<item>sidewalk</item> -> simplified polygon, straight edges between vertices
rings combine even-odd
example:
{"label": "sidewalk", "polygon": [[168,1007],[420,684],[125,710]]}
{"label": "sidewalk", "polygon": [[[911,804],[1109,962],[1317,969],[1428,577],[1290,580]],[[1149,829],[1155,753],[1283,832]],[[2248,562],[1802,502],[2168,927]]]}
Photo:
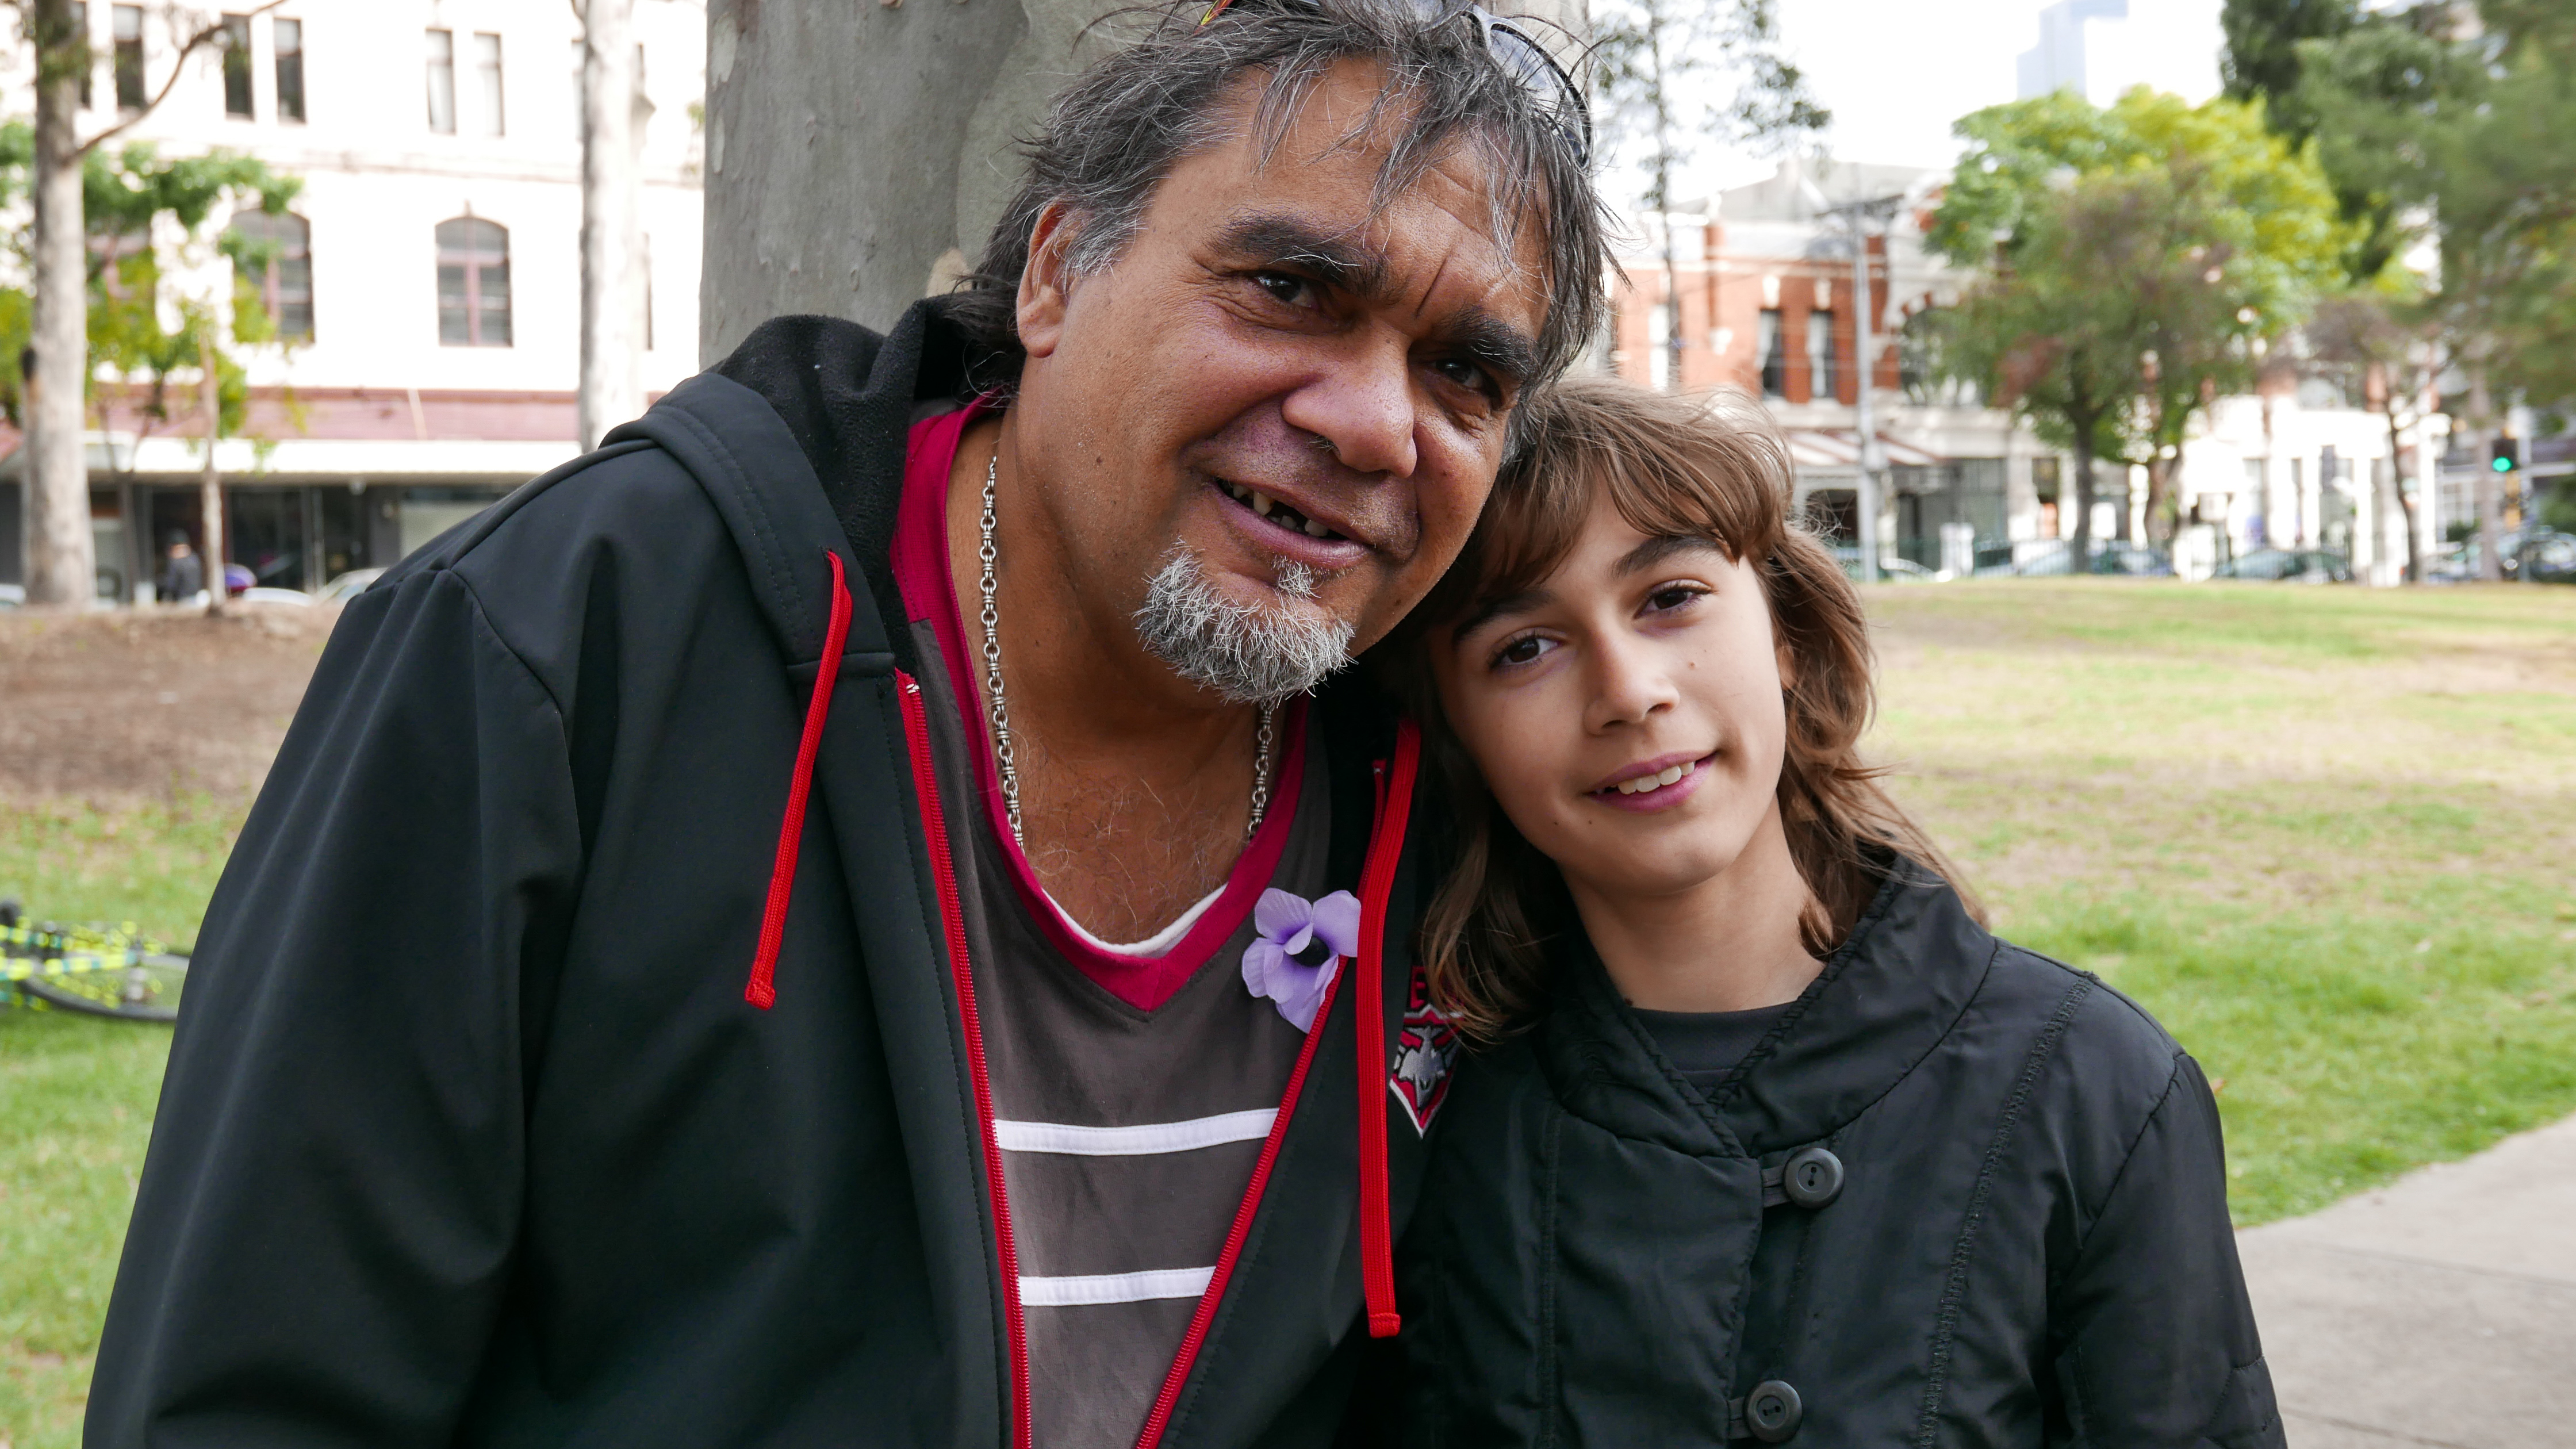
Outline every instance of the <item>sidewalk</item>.
{"label": "sidewalk", "polygon": [[2467,1161],[2431,1167],[2310,1216],[2247,1230],[2238,1239],[2291,1449],[2389,1449],[2393,1446],[2434,1446],[2438,1449],[2576,1449],[2576,1117],[2507,1140]]}

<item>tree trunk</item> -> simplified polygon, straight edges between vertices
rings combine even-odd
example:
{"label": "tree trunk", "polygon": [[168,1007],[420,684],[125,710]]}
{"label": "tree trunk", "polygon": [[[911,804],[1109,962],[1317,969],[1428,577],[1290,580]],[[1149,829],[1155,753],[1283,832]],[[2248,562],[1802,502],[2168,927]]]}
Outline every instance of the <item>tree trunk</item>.
{"label": "tree trunk", "polygon": [[75,130],[80,78],[77,64],[64,59],[87,53],[74,21],[72,0],[34,0],[33,19],[39,70],[34,146],[33,304],[25,416],[28,424],[25,448],[29,525],[27,600],[32,605],[80,607],[95,597],[95,566],[83,437],[89,356],[86,335],[87,293],[80,155]]}
{"label": "tree trunk", "polygon": [[2481,363],[2470,368],[2470,412],[2472,460],[2477,480],[2475,492],[2478,522],[2479,577],[2487,582],[2501,581],[2503,576],[2500,546],[2502,532],[2500,479],[2491,467],[2492,405],[2484,367]]}
{"label": "tree trunk", "polygon": [[2406,583],[2420,583],[2422,578],[2416,501],[2408,497],[2405,488],[2407,450],[2403,446],[2401,432],[2394,407],[2382,409],[2390,446],[2389,463],[2389,488],[2396,515],[2402,522],[2406,540],[2403,578]]}
{"label": "tree trunk", "polygon": [[2146,466],[2148,475],[2147,496],[2144,511],[2145,542],[2152,544],[2169,544],[2178,532],[2179,508],[2174,508],[2175,518],[2169,521],[2165,516],[2170,498],[2171,474],[2179,459],[2166,459],[2160,449]]}
{"label": "tree trunk", "polygon": [[226,547],[221,479],[215,453],[220,434],[220,391],[211,323],[201,324],[198,335],[201,369],[200,405],[204,416],[204,460],[200,482],[202,562],[208,593],[208,613],[221,614],[225,609],[228,593],[225,577]]}
{"label": "tree trunk", "polygon": [[[708,0],[704,268],[699,292],[701,362],[719,361],[759,322],[785,313],[821,313],[887,328],[909,304],[972,268],[1023,173],[1015,143],[1036,129],[1056,93],[1091,60],[1115,47],[1121,30],[1094,22],[1130,8],[1117,0]],[[1582,30],[1581,0],[1550,0],[1513,8]]]}
{"label": "tree trunk", "polygon": [[2068,541],[2068,571],[2071,577],[2090,573],[2091,511],[2095,501],[2095,459],[2091,442],[2092,430],[2090,425],[2076,428],[2074,483],[2075,495],[2074,530]]}
{"label": "tree trunk", "polygon": [[1661,49],[1661,18],[1658,6],[1646,7],[1646,36],[1653,104],[1655,206],[1662,217],[1662,259],[1664,264],[1667,362],[1666,391],[1682,390],[1686,337],[1679,292],[1677,252],[1673,230],[1674,201],[1671,192],[1672,152],[1668,133],[1672,122]]}
{"label": "tree trunk", "polygon": [[640,165],[636,119],[636,66],[631,24],[633,0],[583,0],[584,38],[582,78],[583,220],[580,237],[582,278],[578,427],[582,448],[595,448],[602,433],[642,413]]}
{"label": "tree trunk", "polygon": [[[937,263],[954,250],[972,262],[985,238],[963,213],[961,186],[972,182],[1008,198],[990,174],[1019,172],[1006,147],[1012,131],[975,125],[986,107],[1031,119],[1069,72],[1072,33],[1115,6],[1115,0],[927,0],[901,6],[855,0],[710,0],[703,275],[700,290],[702,362],[719,361],[759,322],[783,313],[821,313],[885,328],[930,288]],[[1004,59],[1032,50],[1016,73],[1005,74]]]}

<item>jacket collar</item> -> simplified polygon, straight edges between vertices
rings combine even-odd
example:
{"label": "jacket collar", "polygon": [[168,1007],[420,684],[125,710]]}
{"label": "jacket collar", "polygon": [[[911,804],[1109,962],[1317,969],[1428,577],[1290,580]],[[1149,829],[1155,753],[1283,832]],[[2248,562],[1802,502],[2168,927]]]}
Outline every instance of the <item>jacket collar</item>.
{"label": "jacket collar", "polygon": [[1683,1082],[1614,987],[1590,946],[1577,935],[1560,960],[1563,990],[1541,1036],[1540,1055],[1569,1110],[1621,1133],[1688,1151],[1762,1155],[1831,1137],[1894,1087],[1950,1032],[1982,986],[1998,945],[1970,916],[1954,890],[1928,871],[1901,857],[1889,857],[1883,884],[1844,942],[1765,1040],[1704,1100]]}

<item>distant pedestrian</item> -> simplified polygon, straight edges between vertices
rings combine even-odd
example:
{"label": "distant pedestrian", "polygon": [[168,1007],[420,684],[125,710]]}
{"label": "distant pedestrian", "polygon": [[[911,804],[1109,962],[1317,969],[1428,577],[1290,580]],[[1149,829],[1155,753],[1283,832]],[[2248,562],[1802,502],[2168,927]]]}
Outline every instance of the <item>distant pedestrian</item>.
{"label": "distant pedestrian", "polygon": [[1702,405],[1606,382],[1569,383],[1533,419],[1536,447],[1505,473],[1461,560],[1406,627],[1419,632],[1402,663],[1464,861],[1428,905],[1423,953],[1446,1031],[1499,1042],[1453,1074],[1425,1201],[1400,1259],[1406,1369],[1400,1442],[1411,1445],[1802,1443],[2278,1447],[2283,1436],[2229,1226],[2219,1119],[2202,1071],[2142,1009],[2093,977],[1997,940],[1854,746],[1872,707],[1866,618],[1829,551],[1785,521],[1789,459],[1779,433],[1750,403]]}
{"label": "distant pedestrian", "polygon": [[156,586],[160,601],[184,604],[205,589],[203,565],[183,531],[173,530],[165,537],[165,560]]}

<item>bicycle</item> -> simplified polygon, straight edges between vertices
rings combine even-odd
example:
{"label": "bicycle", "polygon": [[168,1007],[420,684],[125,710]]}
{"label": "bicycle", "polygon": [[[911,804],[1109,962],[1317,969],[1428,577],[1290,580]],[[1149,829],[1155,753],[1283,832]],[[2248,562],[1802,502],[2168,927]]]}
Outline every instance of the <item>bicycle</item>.
{"label": "bicycle", "polygon": [[50,922],[26,924],[18,901],[0,899],[0,991],[13,991],[41,1006],[117,1020],[166,1023],[176,1021],[184,990],[189,955],[140,935],[132,922],[116,928],[66,926]]}

